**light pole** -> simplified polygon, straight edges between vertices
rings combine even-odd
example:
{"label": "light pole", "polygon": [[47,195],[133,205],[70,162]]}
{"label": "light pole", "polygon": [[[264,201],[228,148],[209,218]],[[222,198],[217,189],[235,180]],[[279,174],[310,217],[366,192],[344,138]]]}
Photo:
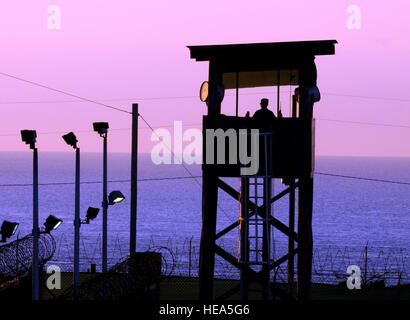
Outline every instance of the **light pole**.
{"label": "light pole", "polygon": [[[103,139],[103,199],[102,203],[103,213],[103,223],[102,238],[102,271],[104,275],[107,271],[107,211],[108,207],[107,196],[107,137],[109,125],[107,122],[93,122],[93,128]],[[103,294],[102,294],[104,300],[106,296],[106,289],[105,276],[103,276],[103,288],[102,286]]]}
{"label": "light pole", "polygon": [[70,132],[62,137],[66,143],[74,148],[76,152],[75,169],[75,206],[74,229],[74,270],[73,277],[74,295],[74,299],[78,298],[79,272],[79,257],[80,235],[80,223],[81,225],[80,216],[80,149],[77,145],[78,140],[73,132]]}
{"label": "light pole", "polygon": [[107,212],[108,208],[107,195],[107,137],[109,125],[107,122],[96,122],[92,124],[94,129],[103,139],[103,202],[102,200],[103,215],[102,248],[102,271],[104,274],[107,270]]}
{"label": "light pole", "polygon": [[136,253],[136,243],[137,221],[137,187],[138,165],[138,108],[138,104],[132,104],[132,132],[131,155],[131,192],[130,199],[131,197],[130,208],[130,230],[129,253],[130,256]]}
{"label": "light pole", "polygon": [[38,244],[39,240],[38,213],[38,154],[36,146],[35,148],[36,139],[37,135],[35,130],[21,130],[21,137],[23,142],[30,145],[30,147],[33,151],[33,228],[32,232],[33,238],[33,245],[32,268],[32,300],[39,300],[39,259]]}
{"label": "light pole", "polygon": [[[103,213],[103,220],[102,243],[102,269],[103,275],[107,272],[107,216],[108,206],[123,201],[125,198],[120,191],[112,191],[108,197],[107,194],[107,137],[109,125],[107,122],[94,122],[93,127],[94,131],[98,133],[103,139],[103,199],[102,203]],[[103,276],[103,299],[105,299],[106,295],[106,285],[105,276]]]}
{"label": "light pole", "polygon": [[89,207],[87,211],[86,220],[82,221],[80,217],[80,148],[76,146],[78,141],[73,131],[63,136],[64,141],[75,149],[76,153],[75,178],[75,207],[74,230],[74,269],[73,276],[74,298],[76,301],[78,298],[79,277],[80,239],[80,228],[81,224],[89,224],[90,220],[92,220],[96,218],[100,209],[91,207]]}

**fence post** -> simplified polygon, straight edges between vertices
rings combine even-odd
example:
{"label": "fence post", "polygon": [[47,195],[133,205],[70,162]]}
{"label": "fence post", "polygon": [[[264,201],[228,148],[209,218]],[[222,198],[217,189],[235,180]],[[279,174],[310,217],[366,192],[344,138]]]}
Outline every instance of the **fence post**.
{"label": "fence post", "polygon": [[366,243],[365,250],[365,268],[364,281],[364,285],[367,286],[367,272],[368,256],[368,243]]}
{"label": "fence post", "polygon": [[188,276],[191,277],[191,253],[192,243],[192,239],[193,237],[190,238],[189,247],[189,272]]}

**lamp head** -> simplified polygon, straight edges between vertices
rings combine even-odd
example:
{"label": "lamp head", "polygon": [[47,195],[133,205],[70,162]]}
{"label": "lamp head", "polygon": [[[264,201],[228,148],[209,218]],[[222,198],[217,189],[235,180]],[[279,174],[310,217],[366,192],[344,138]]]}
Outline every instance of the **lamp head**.
{"label": "lamp head", "polygon": [[108,132],[109,124],[106,122],[95,122],[94,124],[93,122],[93,127],[94,131],[100,134],[100,135],[105,134]]}
{"label": "lamp head", "polygon": [[89,223],[90,220],[94,220],[97,216],[100,210],[101,209],[97,208],[89,207],[87,211],[86,218],[86,223]]}
{"label": "lamp head", "polygon": [[30,148],[33,149],[35,148],[36,139],[37,135],[35,130],[21,130],[21,137],[23,142],[30,145]]}
{"label": "lamp head", "polygon": [[120,191],[116,190],[117,191],[112,191],[109,195],[108,199],[109,201],[109,205],[112,205],[116,203],[122,202],[125,198],[125,197]]}
{"label": "lamp head", "polygon": [[0,242],[6,242],[6,239],[9,238],[14,235],[17,229],[18,229],[19,223],[14,222],[4,221],[2,225],[0,230],[1,238]]}
{"label": "lamp head", "polygon": [[50,215],[46,220],[44,224],[45,228],[45,231],[43,232],[50,233],[50,231],[57,229],[62,223],[63,221],[60,219],[59,219],[52,215]]}
{"label": "lamp head", "polygon": [[71,132],[67,134],[62,136],[62,137],[67,144],[71,146],[75,149],[77,148],[77,143],[78,141],[74,133],[72,132]]}

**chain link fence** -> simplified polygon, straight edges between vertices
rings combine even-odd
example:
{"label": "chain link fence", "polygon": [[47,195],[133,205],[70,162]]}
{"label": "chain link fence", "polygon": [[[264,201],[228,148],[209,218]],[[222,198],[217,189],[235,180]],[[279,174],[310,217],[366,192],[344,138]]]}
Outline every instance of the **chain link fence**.
{"label": "chain link fence", "polygon": [[[194,237],[184,239],[152,237],[144,242],[139,242],[138,255],[145,256],[145,260],[134,264],[128,256],[128,243],[122,242],[119,236],[110,242],[109,259],[110,270],[105,277],[108,299],[158,299],[162,293],[171,293],[171,297],[177,296],[191,299],[197,296],[200,247],[200,238]],[[388,286],[410,284],[409,250],[404,248],[365,246],[346,246],[316,245],[313,252],[312,277],[313,285],[337,285],[347,280],[347,266],[356,265],[361,268],[361,281],[363,285],[382,282]],[[65,284],[64,289],[58,293],[48,290],[49,298],[73,299],[72,274],[73,263],[72,248],[72,240],[62,236],[55,240],[50,234],[40,234],[40,261],[46,268],[50,265],[56,265],[61,269]],[[28,236],[0,247],[0,272],[3,282],[15,278],[26,277],[31,269],[32,249],[32,236]],[[79,299],[102,299],[102,282],[104,277],[101,273],[85,272],[90,264],[101,265],[101,238],[97,237],[94,241],[88,240],[80,243],[81,267],[84,279],[79,287]],[[216,255],[215,262],[215,290],[222,294],[240,279],[239,269]],[[286,262],[271,272],[272,281],[280,285],[285,285],[288,281]],[[287,242],[274,242],[272,255],[276,260],[287,253]],[[238,249],[232,241],[219,241],[218,245],[233,256],[238,258]]]}
{"label": "chain link fence", "polygon": [[[363,246],[348,246],[318,245],[313,249],[312,282],[324,284],[337,284],[348,277],[347,266],[356,265],[360,267],[363,283],[379,280],[384,280],[387,285],[396,285],[399,281],[403,284],[410,283],[410,265],[409,260],[410,254],[409,249],[391,247]],[[185,238],[181,240],[177,238],[163,238],[154,236],[139,244],[139,251],[160,251],[163,257],[162,274],[168,276],[193,278],[198,277],[200,246],[200,241],[198,237]],[[72,243],[63,237],[58,240],[56,252],[49,264],[57,264],[63,271],[72,272],[73,256],[68,252],[72,247]],[[101,240],[99,236],[92,245],[82,242],[81,249],[81,268],[83,272],[88,270],[90,264],[101,265]],[[215,279],[239,279],[240,275],[238,269],[218,256],[215,258]],[[128,243],[122,241],[118,235],[109,248],[109,265],[114,266],[120,259],[128,254]],[[287,262],[272,271],[272,277],[275,276],[275,281],[284,283],[288,281],[287,270]],[[274,242],[272,255],[276,260],[287,253],[287,242]],[[238,259],[238,249],[236,245],[226,241],[219,241],[218,245]]]}

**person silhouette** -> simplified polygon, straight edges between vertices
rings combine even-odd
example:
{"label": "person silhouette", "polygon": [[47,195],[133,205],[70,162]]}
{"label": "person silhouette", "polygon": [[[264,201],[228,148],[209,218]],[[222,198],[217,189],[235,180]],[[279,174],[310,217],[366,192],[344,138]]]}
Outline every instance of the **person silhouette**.
{"label": "person silhouette", "polygon": [[272,121],[277,118],[276,117],[272,111],[268,109],[269,100],[265,98],[262,98],[260,102],[260,106],[261,108],[254,113],[253,118],[259,118],[264,119],[268,121]]}

